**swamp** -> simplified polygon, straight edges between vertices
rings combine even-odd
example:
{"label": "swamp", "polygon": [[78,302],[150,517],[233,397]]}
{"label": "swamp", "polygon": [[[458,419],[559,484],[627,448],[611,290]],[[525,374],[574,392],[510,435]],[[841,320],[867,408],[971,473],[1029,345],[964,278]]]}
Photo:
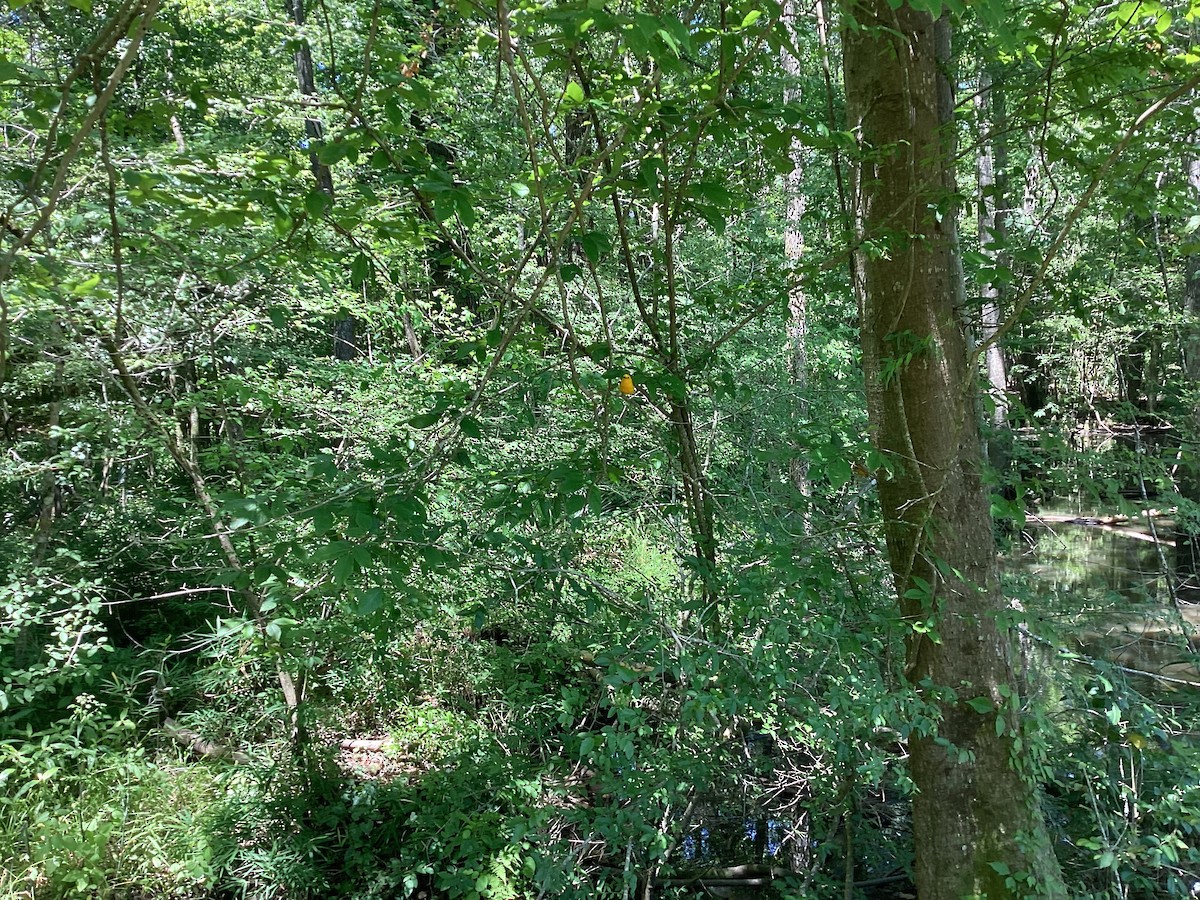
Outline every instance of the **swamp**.
{"label": "swamp", "polygon": [[1200,893],[1200,0],[1085,3],[1013,0],[7,0],[0,36],[0,900],[687,900],[710,897],[798,900],[1161,900]]}

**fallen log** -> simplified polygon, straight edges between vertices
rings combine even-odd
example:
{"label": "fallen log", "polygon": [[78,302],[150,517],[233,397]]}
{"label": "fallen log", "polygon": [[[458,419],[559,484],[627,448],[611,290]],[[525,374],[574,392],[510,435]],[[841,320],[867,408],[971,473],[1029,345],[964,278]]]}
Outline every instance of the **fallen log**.
{"label": "fallen log", "polygon": [[[795,877],[800,874],[788,869],[763,865],[747,865],[713,868],[685,877],[654,877],[653,884],[665,886],[693,886],[702,888],[751,887],[768,885],[775,880],[790,876]],[[853,888],[869,887],[911,880],[911,875],[902,873],[853,882]]]}
{"label": "fallen log", "polygon": [[1124,527],[1100,524],[1092,526],[1100,530],[1121,535],[1127,538],[1174,548],[1176,545],[1176,541]]}
{"label": "fallen log", "polygon": [[390,743],[390,739],[344,739],[339,741],[339,747],[343,750],[365,752],[378,752],[382,750]]}
{"label": "fallen log", "polygon": [[176,742],[188,748],[201,757],[216,759],[225,759],[235,764],[248,764],[252,761],[246,754],[236,750],[208,740],[195,731],[181,726],[172,718],[165,718],[163,731]]}
{"label": "fallen log", "polygon": [[[182,726],[172,718],[165,718],[162,731],[178,743],[188,748],[201,757],[215,759],[226,759],[236,764],[249,764],[252,760],[247,754],[232,748],[208,740],[196,731]],[[391,743],[389,738],[381,739],[344,739],[339,741],[338,745],[340,749],[353,752],[380,752]]]}
{"label": "fallen log", "polygon": [[[1045,515],[1027,514],[1025,519],[1026,525],[1074,525],[1093,528],[1124,536],[1130,539],[1159,544],[1169,547],[1176,547],[1176,541],[1139,530],[1133,526],[1144,526],[1141,516],[1135,517],[1116,515],[1097,517],[1074,515],[1049,514]],[[1144,514],[1147,518],[1170,513],[1151,510]]]}
{"label": "fallen log", "polygon": [[655,884],[667,886],[683,886],[692,885],[708,887],[728,887],[765,885],[776,879],[794,875],[791,870],[766,865],[746,864],[726,867],[714,867],[685,876],[668,877],[656,876],[652,879]]}
{"label": "fallen log", "polygon": [[1115,514],[1100,516],[1089,516],[1081,514],[1041,514],[1031,513],[1026,515],[1025,519],[1027,524],[1066,524],[1089,525],[1106,525],[1113,526],[1126,524],[1139,523],[1152,518],[1160,518],[1172,516],[1176,513],[1175,509],[1160,510],[1152,508],[1136,515],[1129,515]]}

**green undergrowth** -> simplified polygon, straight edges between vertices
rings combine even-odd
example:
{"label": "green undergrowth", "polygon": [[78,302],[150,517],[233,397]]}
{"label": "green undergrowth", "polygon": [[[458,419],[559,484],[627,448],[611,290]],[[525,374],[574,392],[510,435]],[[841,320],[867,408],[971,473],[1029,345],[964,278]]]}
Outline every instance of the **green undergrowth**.
{"label": "green undergrowth", "polygon": [[224,795],[226,776],[217,768],[163,755],[157,757],[135,747],[101,754],[94,749],[50,740],[23,746],[8,741],[2,748],[8,793],[0,801],[0,896],[17,900],[65,897],[198,897],[207,895],[217,873],[210,839],[201,823]]}

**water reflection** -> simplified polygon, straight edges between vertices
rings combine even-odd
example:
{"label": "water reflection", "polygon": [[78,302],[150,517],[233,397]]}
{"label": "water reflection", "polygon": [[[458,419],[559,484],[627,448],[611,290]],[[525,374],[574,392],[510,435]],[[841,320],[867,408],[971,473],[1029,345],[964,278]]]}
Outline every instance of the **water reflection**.
{"label": "water reflection", "polygon": [[1154,540],[1155,534],[1149,529],[1120,529],[1061,523],[1040,524],[1032,522],[1027,524],[1020,541],[1007,558],[1007,572],[1024,577],[1034,596],[1052,601],[1066,597],[1093,602],[1101,598],[1107,601],[1122,600],[1126,603],[1162,603],[1169,600],[1169,576],[1174,549]]}
{"label": "water reflection", "polygon": [[[1200,672],[1195,651],[1200,647],[1200,606],[1176,603],[1173,596],[1174,551],[1165,522],[1118,527],[1031,521],[1004,560],[1006,594],[1023,605],[1041,623],[1043,636],[1068,649],[1104,658],[1135,673],[1143,672],[1163,686],[1200,686]],[[1080,513],[1064,510],[1044,513],[1045,520]]]}

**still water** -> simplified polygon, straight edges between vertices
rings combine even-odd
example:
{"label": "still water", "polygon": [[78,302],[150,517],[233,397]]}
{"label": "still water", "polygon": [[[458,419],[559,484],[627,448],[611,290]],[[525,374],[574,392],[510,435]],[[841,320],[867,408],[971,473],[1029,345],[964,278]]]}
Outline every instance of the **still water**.
{"label": "still water", "polygon": [[1036,631],[1065,649],[1108,660],[1136,675],[1142,673],[1163,688],[1200,687],[1196,650],[1200,648],[1200,606],[1174,601],[1173,589],[1175,582],[1174,550],[1169,523],[1162,521],[1115,527],[1046,521],[1079,513],[1066,510],[1045,511],[1043,521],[1030,521],[1005,560],[1006,591],[1030,612]]}

